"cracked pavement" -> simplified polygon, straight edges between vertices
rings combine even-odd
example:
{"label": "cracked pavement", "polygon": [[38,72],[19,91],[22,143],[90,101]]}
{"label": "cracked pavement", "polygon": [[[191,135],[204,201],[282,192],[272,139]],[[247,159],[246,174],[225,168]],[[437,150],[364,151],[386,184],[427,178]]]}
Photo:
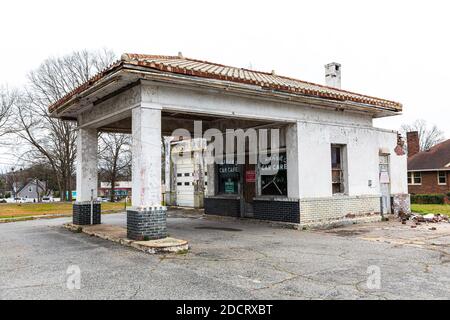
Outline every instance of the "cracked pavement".
{"label": "cracked pavement", "polygon": [[[187,254],[149,255],[115,243],[78,233],[73,233],[61,227],[71,219],[65,218],[0,224],[0,240],[2,247],[0,254],[0,299],[450,299],[450,224],[421,225],[414,229],[398,222],[386,222],[356,225],[324,231],[300,231],[271,226],[265,223],[238,220],[205,218],[190,210],[187,215],[178,210],[169,214],[168,225],[170,236],[190,241],[191,250]],[[67,290],[67,268],[72,265],[80,266],[81,273],[81,290]],[[367,283],[369,266],[379,266],[381,273],[381,289],[369,289]],[[123,225],[127,222],[124,214],[102,215],[103,223]],[[433,225],[437,230],[429,230]]]}

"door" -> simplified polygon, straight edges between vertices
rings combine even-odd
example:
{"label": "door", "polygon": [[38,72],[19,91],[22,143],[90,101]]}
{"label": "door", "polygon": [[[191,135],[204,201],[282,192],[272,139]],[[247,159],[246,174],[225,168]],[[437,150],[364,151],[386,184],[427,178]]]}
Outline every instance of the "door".
{"label": "door", "polygon": [[176,198],[177,206],[194,207],[194,178],[193,176],[194,168],[192,163],[188,164],[177,164],[176,171],[177,172],[176,177]]}
{"label": "door", "polygon": [[253,217],[253,200],[256,195],[256,164],[248,164],[248,157],[247,155],[246,163],[243,167],[243,203],[244,217]]}
{"label": "door", "polygon": [[380,155],[379,160],[380,187],[381,199],[381,214],[391,214],[391,203],[390,184],[389,155]]}

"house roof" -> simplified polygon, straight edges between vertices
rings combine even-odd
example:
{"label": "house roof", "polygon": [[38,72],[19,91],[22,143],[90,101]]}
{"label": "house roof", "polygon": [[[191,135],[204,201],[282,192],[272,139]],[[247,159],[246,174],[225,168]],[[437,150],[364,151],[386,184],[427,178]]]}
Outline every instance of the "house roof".
{"label": "house roof", "polygon": [[[36,180],[30,180],[20,188],[19,189],[17,192],[18,193],[20,193],[29,186],[35,186],[36,184]],[[38,184],[38,187],[42,190],[46,189],[46,182],[39,180],[37,180]]]}
{"label": "house roof", "polygon": [[190,77],[202,78],[218,80],[240,84],[251,85],[255,90],[266,89],[298,95],[314,97],[337,101],[355,102],[369,106],[373,106],[395,112],[399,112],[403,109],[400,103],[388,100],[355,93],[348,91],[278,75],[274,73],[263,72],[228,66],[220,64],[177,56],[169,56],[138,54],[123,54],[121,59],[93,77],[88,81],[76,88],[49,107],[51,113],[56,112],[75,97],[91,87],[113,72],[123,68],[134,66],[165,73],[182,75]]}
{"label": "house roof", "polygon": [[450,170],[450,139],[431,147],[429,150],[420,152],[408,158],[408,170],[412,171],[425,170]]}

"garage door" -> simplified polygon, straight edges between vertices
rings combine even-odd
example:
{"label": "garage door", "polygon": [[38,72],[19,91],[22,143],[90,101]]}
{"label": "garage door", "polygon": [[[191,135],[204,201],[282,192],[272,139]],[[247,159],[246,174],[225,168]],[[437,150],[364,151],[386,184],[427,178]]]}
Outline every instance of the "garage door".
{"label": "garage door", "polygon": [[193,169],[194,169],[192,164],[178,164],[177,167],[176,185],[177,201],[177,205],[179,206],[194,207],[194,184]]}

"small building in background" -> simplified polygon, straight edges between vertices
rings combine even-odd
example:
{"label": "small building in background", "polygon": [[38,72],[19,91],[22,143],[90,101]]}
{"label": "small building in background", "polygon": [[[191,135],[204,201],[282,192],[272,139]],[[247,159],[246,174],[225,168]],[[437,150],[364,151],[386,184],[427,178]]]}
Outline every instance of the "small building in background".
{"label": "small building in background", "polygon": [[42,197],[47,196],[51,194],[51,190],[47,190],[47,184],[45,181],[41,181],[36,179],[37,180],[31,180],[26,183],[22,188],[20,188],[16,195],[17,198],[22,198],[29,199],[35,202],[40,202],[42,198]]}
{"label": "small building in background", "polygon": [[[132,193],[132,182],[130,181],[116,181],[115,184],[114,193],[115,197],[120,198],[131,197]],[[99,192],[99,196],[109,198],[111,195],[111,183],[109,182],[101,182]]]}
{"label": "small building in background", "polygon": [[408,189],[410,194],[446,194],[450,192],[450,139],[440,143],[425,151],[420,151],[419,137],[418,132],[407,132],[408,152]]}

